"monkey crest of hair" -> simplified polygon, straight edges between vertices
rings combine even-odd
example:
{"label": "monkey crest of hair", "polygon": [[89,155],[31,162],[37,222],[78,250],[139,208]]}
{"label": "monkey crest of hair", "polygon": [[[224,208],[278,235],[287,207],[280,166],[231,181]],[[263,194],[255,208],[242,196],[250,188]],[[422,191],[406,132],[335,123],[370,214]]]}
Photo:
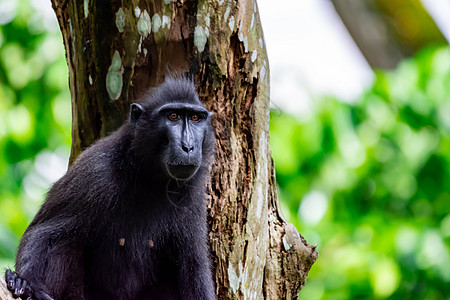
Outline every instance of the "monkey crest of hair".
{"label": "monkey crest of hair", "polygon": [[50,190],[44,203],[22,237],[16,259],[16,271],[7,270],[5,276],[8,288],[14,296],[28,299],[215,299],[215,289],[213,284],[209,251],[206,215],[205,190],[214,153],[214,136],[210,121],[211,113],[207,111],[199,100],[193,82],[184,78],[169,78],[162,85],[142,96],[139,102],[131,105],[129,121],[109,136],[99,141],[84,151],[60,180],[56,182]]}

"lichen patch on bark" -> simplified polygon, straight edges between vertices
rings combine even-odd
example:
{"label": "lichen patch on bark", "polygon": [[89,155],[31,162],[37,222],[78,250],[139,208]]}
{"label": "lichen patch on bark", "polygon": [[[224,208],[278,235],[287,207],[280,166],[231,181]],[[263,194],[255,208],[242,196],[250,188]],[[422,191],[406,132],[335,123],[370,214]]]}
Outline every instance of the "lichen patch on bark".
{"label": "lichen patch on bark", "polygon": [[125,14],[122,8],[123,7],[120,7],[116,14],[116,19],[115,23],[118,30],[121,34],[124,30],[125,24]]}
{"label": "lichen patch on bark", "polygon": [[139,33],[142,37],[147,37],[150,33],[152,29],[152,26],[150,17],[146,9],[140,15],[137,24],[137,29]]}
{"label": "lichen patch on bark", "polygon": [[122,61],[119,52],[116,50],[114,53],[111,64],[108,71],[106,78],[106,88],[108,92],[110,99],[116,100],[120,97],[122,89],[123,83],[122,75],[123,71]]}
{"label": "lichen patch on bark", "polygon": [[87,18],[89,13],[89,0],[84,0],[83,3],[83,5],[84,17]]}
{"label": "lichen patch on bark", "polygon": [[152,20],[152,29],[154,33],[158,32],[162,24],[162,22],[161,18],[158,14],[154,14]]}
{"label": "lichen patch on bark", "polygon": [[195,28],[194,35],[194,43],[197,48],[199,52],[203,52],[207,41],[207,38],[206,33],[202,26],[198,26]]}

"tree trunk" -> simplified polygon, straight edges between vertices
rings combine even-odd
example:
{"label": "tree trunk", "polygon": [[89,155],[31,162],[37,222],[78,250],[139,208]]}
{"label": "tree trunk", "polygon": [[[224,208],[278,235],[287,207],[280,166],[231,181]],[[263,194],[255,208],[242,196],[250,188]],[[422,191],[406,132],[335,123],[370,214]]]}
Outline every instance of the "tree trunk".
{"label": "tree trunk", "polygon": [[411,56],[418,50],[422,49],[425,45],[444,45],[448,43],[432,19],[419,0],[332,0],[333,5],[353,39],[372,68],[393,69],[404,58]]}
{"label": "tree trunk", "polygon": [[169,72],[186,73],[194,77],[200,97],[208,108],[214,112],[213,123],[216,133],[217,156],[210,184],[208,183],[210,243],[215,271],[216,291],[219,299],[294,299],[304,284],[308,272],[318,255],[314,247],[309,246],[294,227],[282,218],[277,197],[273,164],[269,147],[269,68],[256,1],[217,0],[195,1],[181,0],[137,1],[52,0],[63,36],[68,64],[73,114],[73,139],[71,157],[71,163],[85,147],[117,128],[126,118],[129,106],[139,93],[159,84]]}

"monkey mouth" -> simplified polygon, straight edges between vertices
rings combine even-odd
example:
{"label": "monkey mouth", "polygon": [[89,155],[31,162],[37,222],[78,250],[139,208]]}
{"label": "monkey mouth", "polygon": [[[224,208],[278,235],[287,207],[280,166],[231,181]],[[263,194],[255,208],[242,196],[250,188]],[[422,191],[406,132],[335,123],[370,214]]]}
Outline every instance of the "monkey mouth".
{"label": "monkey mouth", "polygon": [[195,174],[199,167],[198,165],[191,164],[187,165],[181,164],[167,164],[167,170],[170,176],[175,179],[178,180],[187,180],[189,179]]}

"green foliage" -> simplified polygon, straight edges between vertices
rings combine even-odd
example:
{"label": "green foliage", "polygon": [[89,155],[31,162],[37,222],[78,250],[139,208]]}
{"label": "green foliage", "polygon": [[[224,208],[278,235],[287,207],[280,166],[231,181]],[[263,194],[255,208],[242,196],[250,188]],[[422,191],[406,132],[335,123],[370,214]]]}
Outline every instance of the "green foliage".
{"label": "green foliage", "polygon": [[314,115],[308,120],[298,120],[292,116],[274,111],[271,116],[271,143],[283,209],[288,219],[296,225],[310,243],[318,243],[319,257],[310,274],[305,287],[300,296],[305,299],[366,299],[375,298],[410,299],[446,299],[450,292],[450,48],[423,51],[413,59],[405,61],[393,72],[377,72],[373,87],[365,93],[357,103],[350,104],[327,98],[317,102]]}
{"label": "green foliage", "polygon": [[[18,242],[23,232],[38,208],[49,185],[65,169],[70,143],[70,124],[71,120],[67,65],[65,61],[63,43],[53,15],[49,15],[35,0],[35,8],[27,1],[8,1],[9,5],[1,6],[7,9],[0,14],[0,87],[0,267],[12,265]],[[51,31],[46,27],[50,21],[50,25]]]}

